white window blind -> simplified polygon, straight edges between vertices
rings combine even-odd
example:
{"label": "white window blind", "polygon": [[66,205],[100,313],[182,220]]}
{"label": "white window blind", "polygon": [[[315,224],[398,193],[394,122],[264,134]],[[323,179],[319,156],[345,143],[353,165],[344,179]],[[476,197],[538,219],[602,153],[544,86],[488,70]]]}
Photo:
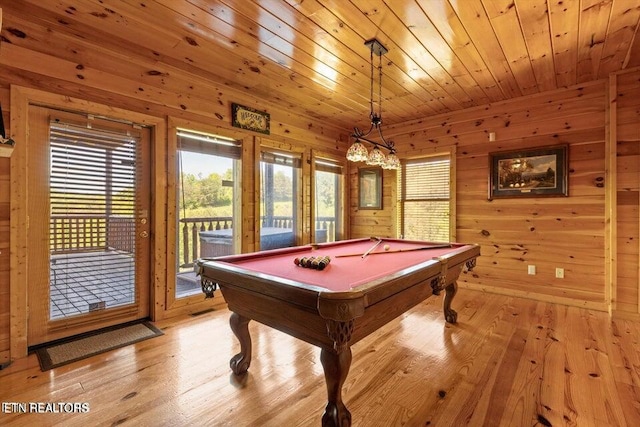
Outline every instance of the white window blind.
{"label": "white window blind", "polygon": [[218,135],[214,135],[179,129],[177,133],[178,145],[179,150],[192,152],[200,154],[204,154],[213,155],[235,159],[241,159],[241,145],[240,141]]}
{"label": "white window blind", "polygon": [[121,250],[130,253],[134,252],[134,217],[136,205],[136,151],[139,137],[116,132],[94,129],[53,121],[50,126],[51,171],[50,176],[51,236],[50,245],[52,252],[64,252],[84,250],[104,250],[109,248]]}
{"label": "white window blind", "polygon": [[435,157],[413,160],[405,162],[402,167],[401,187],[400,191],[401,197],[401,226],[402,234],[405,239],[435,241],[450,241],[450,161],[448,157]]}
{"label": "white window blind", "polygon": [[325,159],[315,159],[315,167],[316,171],[329,172],[338,175],[343,175],[343,169],[342,164],[333,160]]}
{"label": "white window blind", "polygon": [[301,168],[302,163],[300,157],[281,153],[266,151],[261,151],[261,162],[291,167],[294,168]]}

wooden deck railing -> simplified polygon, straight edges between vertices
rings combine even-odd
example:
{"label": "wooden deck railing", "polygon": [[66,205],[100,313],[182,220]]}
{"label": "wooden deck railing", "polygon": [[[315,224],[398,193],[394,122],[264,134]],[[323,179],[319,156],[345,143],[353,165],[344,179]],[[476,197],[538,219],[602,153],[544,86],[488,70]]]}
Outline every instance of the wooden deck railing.
{"label": "wooden deck railing", "polygon": [[203,217],[201,218],[181,218],[179,223],[182,223],[179,232],[181,236],[178,240],[179,247],[178,249],[179,257],[181,260],[180,268],[189,268],[193,266],[195,260],[199,258],[199,243],[200,245],[199,233],[203,231],[224,230],[233,228],[233,217]]}
{"label": "wooden deck railing", "polygon": [[[135,219],[130,217],[121,217],[101,215],[69,215],[67,216],[52,216],[50,224],[50,249],[52,253],[65,253],[81,251],[114,249],[128,253],[133,253],[135,249]],[[180,219],[178,246],[179,262],[181,268],[189,268],[193,266],[194,261],[200,257],[200,232],[207,231],[233,229],[233,217],[200,217]],[[315,234],[325,241],[335,241],[335,217],[317,217],[314,229],[327,231]],[[293,229],[293,218],[282,216],[267,218],[261,218],[262,227],[268,227],[288,229]]]}
{"label": "wooden deck railing", "polygon": [[[331,242],[335,241],[336,237],[336,217],[317,217],[315,223],[315,230],[326,230],[326,241]],[[321,241],[316,243],[322,243]]]}
{"label": "wooden deck railing", "polygon": [[[200,232],[207,231],[233,229],[233,217],[204,217],[202,218],[184,218],[179,220],[181,224],[180,229],[179,246],[178,250],[180,262],[180,268],[191,268],[195,260],[200,257]],[[276,216],[270,218],[262,217],[261,220],[262,227],[270,227],[288,229],[293,228],[293,218],[284,216]],[[335,241],[335,217],[318,217],[316,221],[316,230],[326,230],[326,241]]]}
{"label": "wooden deck railing", "polygon": [[122,252],[133,253],[135,249],[135,227],[134,218],[127,217],[100,215],[53,215],[50,219],[50,252],[55,253],[64,253],[114,249]]}

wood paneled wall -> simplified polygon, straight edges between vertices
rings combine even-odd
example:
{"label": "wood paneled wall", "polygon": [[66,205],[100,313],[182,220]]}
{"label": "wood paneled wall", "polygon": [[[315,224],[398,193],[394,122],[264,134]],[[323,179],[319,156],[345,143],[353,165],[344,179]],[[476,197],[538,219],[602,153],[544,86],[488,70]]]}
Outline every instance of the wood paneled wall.
{"label": "wood paneled wall", "polygon": [[397,172],[389,170],[382,170],[382,185],[383,191],[382,210],[359,209],[358,204],[359,193],[358,178],[358,172],[360,167],[368,168],[372,167],[364,164],[355,164],[351,163],[349,171],[350,192],[349,196],[350,218],[350,237],[355,238],[370,237],[374,236],[381,237],[396,237],[398,233],[397,230]]}
{"label": "wood paneled wall", "polygon": [[[456,205],[457,241],[481,244],[482,255],[474,272],[462,276],[461,284],[470,288],[604,310],[611,308],[618,314],[638,315],[638,192],[640,188],[640,150],[637,145],[640,138],[640,70],[617,74],[617,102],[611,102],[616,114],[609,113],[609,81],[604,80],[565,89],[401,124],[385,129],[385,136],[394,140],[401,157],[421,157],[456,147]],[[488,200],[489,153],[559,144],[569,145],[569,197],[546,197]],[[385,171],[384,200],[390,202],[380,211],[357,211],[357,166],[351,168],[351,209],[352,235],[367,236],[374,225],[381,235],[394,235],[396,199],[395,175]],[[617,244],[619,251],[615,265],[605,254],[608,221],[605,176],[607,169],[605,151],[610,143],[608,138],[617,136],[618,149],[617,166],[618,207]],[[605,271],[612,266],[617,273],[617,291],[610,292],[616,280],[609,280]],[[561,279],[555,277],[555,268],[563,268],[565,277]],[[536,265],[536,275],[527,275],[527,265]],[[495,142],[488,139],[491,132],[496,134]],[[607,117],[613,117],[616,122],[609,124]]]}
{"label": "wood paneled wall", "polygon": [[[605,310],[607,306],[605,299],[605,255],[604,251],[605,189],[597,184],[605,177],[605,85],[601,83],[584,89],[566,91],[567,98],[554,100],[543,97],[534,97],[488,109],[481,126],[496,134],[496,142],[490,142],[485,132],[478,132],[473,140],[468,136],[459,146],[457,182],[458,190],[458,240],[482,244],[482,260],[469,281],[471,287],[558,302]],[[506,150],[515,150],[566,143],[569,147],[569,197],[495,199],[489,202],[487,195],[489,168],[489,153]],[[564,268],[564,279],[555,278],[556,268]],[[536,265],[536,275],[527,275],[528,265]],[[470,124],[463,122],[454,126]]]}

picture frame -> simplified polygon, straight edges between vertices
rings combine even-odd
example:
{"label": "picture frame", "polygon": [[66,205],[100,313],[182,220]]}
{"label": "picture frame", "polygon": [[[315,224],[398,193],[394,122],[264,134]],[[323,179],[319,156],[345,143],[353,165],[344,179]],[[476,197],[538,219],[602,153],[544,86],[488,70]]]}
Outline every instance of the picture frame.
{"label": "picture frame", "polygon": [[360,168],[358,171],[358,188],[359,192],[358,197],[358,205],[359,209],[367,209],[378,210],[382,209],[382,168]]}
{"label": "picture frame", "polygon": [[568,145],[559,145],[558,146],[538,147],[520,150],[489,153],[489,190],[488,199],[503,198],[529,197],[568,196]]}

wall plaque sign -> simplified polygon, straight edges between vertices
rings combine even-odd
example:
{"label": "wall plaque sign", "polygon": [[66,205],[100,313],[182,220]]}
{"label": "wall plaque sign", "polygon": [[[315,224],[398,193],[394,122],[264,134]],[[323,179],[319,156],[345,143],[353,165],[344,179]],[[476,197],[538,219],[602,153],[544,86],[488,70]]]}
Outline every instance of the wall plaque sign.
{"label": "wall plaque sign", "polygon": [[256,110],[252,108],[233,103],[232,104],[232,124],[233,126],[269,135],[270,133],[270,117],[269,113]]}

